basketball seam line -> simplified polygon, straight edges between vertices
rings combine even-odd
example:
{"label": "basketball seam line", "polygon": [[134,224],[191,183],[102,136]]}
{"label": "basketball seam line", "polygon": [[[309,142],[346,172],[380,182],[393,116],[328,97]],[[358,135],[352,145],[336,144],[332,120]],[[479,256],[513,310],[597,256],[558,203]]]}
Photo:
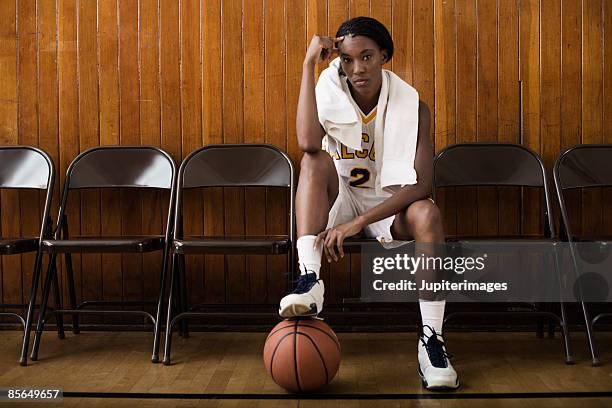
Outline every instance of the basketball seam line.
{"label": "basketball seam line", "polygon": [[315,329],[323,333],[330,338],[331,338],[336,345],[339,351],[340,351],[340,347],[338,339],[335,338],[330,334],[319,328],[318,327],[305,324],[302,324],[299,326],[303,327],[307,327]]}
{"label": "basketball seam line", "polygon": [[307,337],[313,345],[319,356],[323,365],[325,371],[326,379],[325,384],[329,384],[329,375],[325,361],[324,357],[323,356],[318,347],[312,338],[307,334],[298,332],[298,333],[303,335]]}
{"label": "basketball seam line", "polygon": [[274,379],[273,363],[276,352],[283,340],[288,336],[292,334],[293,333],[287,333],[278,341],[275,347],[271,357],[270,360],[270,372],[273,380],[276,382],[275,377]]}
{"label": "basketball seam line", "polygon": [[299,321],[300,320],[296,320],[294,328],[294,356],[293,354],[294,360],[294,368],[296,380],[297,385],[299,392],[303,392],[300,384],[298,371],[297,366],[297,336],[296,334],[298,333],[297,329]]}
{"label": "basketball seam line", "polygon": [[290,329],[292,325],[293,324],[286,326],[284,326],[282,327],[273,331],[267,336],[266,341],[274,334],[281,330],[289,328]]}

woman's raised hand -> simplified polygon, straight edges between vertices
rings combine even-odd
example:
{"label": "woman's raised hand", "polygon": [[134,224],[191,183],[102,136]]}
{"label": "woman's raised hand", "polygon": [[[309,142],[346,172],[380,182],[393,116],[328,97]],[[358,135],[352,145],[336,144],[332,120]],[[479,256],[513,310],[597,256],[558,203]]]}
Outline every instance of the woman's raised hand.
{"label": "woman's raised hand", "polygon": [[305,56],[304,63],[315,65],[330,59],[334,55],[338,53],[338,43],[344,39],[344,36],[338,37],[337,38],[314,35],[311,41]]}

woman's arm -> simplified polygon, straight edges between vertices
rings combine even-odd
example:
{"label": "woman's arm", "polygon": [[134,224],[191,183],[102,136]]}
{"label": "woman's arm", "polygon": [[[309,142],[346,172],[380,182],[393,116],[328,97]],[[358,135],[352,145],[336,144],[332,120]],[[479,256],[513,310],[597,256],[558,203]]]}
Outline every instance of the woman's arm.
{"label": "woman's arm", "polygon": [[325,37],[321,37],[314,35],[305,56],[303,67],[300,91],[297,110],[296,121],[296,130],[299,148],[303,151],[313,153],[321,149],[321,144],[322,140],[325,135],[325,131],[319,121],[316,103],[314,73],[315,65],[323,61],[329,60],[334,53],[337,53],[337,43],[343,39],[343,37],[335,38]]}

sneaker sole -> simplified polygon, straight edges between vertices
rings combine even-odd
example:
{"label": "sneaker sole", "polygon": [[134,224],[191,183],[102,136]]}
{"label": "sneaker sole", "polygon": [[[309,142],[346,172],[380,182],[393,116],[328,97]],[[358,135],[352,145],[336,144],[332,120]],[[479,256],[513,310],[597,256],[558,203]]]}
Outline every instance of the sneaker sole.
{"label": "sneaker sole", "polygon": [[286,318],[306,316],[315,316],[318,314],[316,305],[314,304],[309,306],[304,304],[291,304],[280,310],[279,313],[281,317]]}
{"label": "sneaker sole", "polygon": [[417,370],[420,377],[425,388],[429,390],[437,391],[448,390],[454,390],[458,388],[459,384],[458,377],[454,386],[440,385],[442,386],[429,386],[419,366]]}

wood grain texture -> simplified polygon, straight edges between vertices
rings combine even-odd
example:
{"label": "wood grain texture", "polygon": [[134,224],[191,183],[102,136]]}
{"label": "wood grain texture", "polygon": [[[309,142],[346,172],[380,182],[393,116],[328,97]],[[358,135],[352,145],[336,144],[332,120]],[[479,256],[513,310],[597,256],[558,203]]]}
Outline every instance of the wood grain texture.
{"label": "wood grain texture", "polygon": [[[80,152],[97,145],[140,144],[161,146],[178,162],[193,150],[210,143],[272,143],[287,152],[298,170],[302,154],[297,146],[295,123],[303,56],[313,34],[332,35],[346,18],[364,15],[380,19],[391,31],[395,47],[393,60],[386,66],[415,87],[432,112],[431,140],[436,152],[453,143],[488,141],[519,143],[542,155],[549,173],[559,151],[574,144],[612,142],[612,107],[604,102],[612,92],[611,35],[612,6],[604,0],[285,0],[280,2],[201,0],[82,0],[78,1],[6,0],[0,12],[0,144],[31,144],[45,149],[56,162],[58,177],[54,207],[56,212],[60,186],[69,163]],[[189,235],[271,234],[287,232],[287,198],[283,191],[214,188],[185,195],[185,216]],[[189,256],[187,277],[191,302],[275,303],[285,290],[283,273],[288,271],[287,257]],[[541,232],[541,202],[539,193],[515,188],[483,189],[465,188],[440,192],[439,201],[448,234],[508,234]],[[135,195],[108,190],[71,193],[67,210],[71,235],[113,235],[162,232],[166,221],[167,195],[150,192]],[[73,257],[79,300],[153,299],[157,293],[160,254],[137,256],[77,254]],[[5,191],[0,193],[1,235],[36,234],[40,216],[40,194]],[[595,190],[568,194],[572,228],[580,234],[612,227],[611,192]],[[25,301],[33,259],[28,255],[1,258],[0,295],[3,302]],[[330,303],[359,295],[360,268],[358,255],[323,268],[322,276],[328,285]],[[519,105],[519,80],[522,85],[522,109]],[[65,287],[64,266],[59,274]]]}

